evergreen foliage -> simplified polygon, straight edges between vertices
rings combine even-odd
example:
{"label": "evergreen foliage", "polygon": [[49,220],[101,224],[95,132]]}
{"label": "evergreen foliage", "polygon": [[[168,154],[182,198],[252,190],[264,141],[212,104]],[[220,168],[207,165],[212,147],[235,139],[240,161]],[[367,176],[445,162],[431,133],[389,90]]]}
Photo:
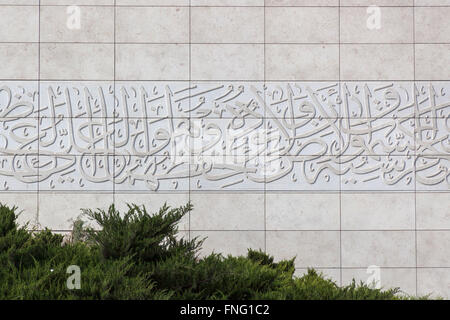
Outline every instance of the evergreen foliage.
{"label": "evergreen foliage", "polygon": [[[247,256],[225,256],[214,253],[201,257],[199,253],[203,240],[195,238],[188,240],[179,237],[177,226],[181,218],[193,209],[190,204],[177,208],[171,208],[165,205],[156,213],[150,214],[143,206],[129,205],[127,212],[121,213],[112,205],[108,210],[84,210],[84,216],[93,221],[98,228],[86,227],[84,221],[76,220],[70,241],[65,241],[62,235],[55,234],[48,230],[30,232],[27,225],[19,226],[17,222],[17,208],[0,205],[0,299],[240,299],[404,299],[408,297],[398,295],[399,289],[383,290],[373,289],[361,283],[340,287],[312,269],[300,277],[294,276],[294,259],[275,262],[274,258],[261,251],[248,250]],[[66,283],[69,276],[66,269],[72,265],[80,266],[81,273],[81,288],[69,290]]]}

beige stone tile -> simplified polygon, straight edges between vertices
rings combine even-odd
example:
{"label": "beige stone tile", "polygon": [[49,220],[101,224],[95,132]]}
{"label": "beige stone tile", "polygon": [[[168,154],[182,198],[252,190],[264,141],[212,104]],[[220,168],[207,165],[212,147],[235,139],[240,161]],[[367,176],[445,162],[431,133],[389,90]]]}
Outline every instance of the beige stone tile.
{"label": "beige stone tile", "polygon": [[123,5],[124,6],[189,6],[189,1],[191,0],[116,0],[116,5],[119,6]]}
{"label": "beige stone tile", "polygon": [[266,25],[265,29],[266,37],[266,42],[271,43],[320,43],[339,42],[339,11],[337,7],[332,7],[328,8],[324,7],[320,8],[316,7],[312,8],[298,7],[299,8],[287,7],[276,7],[272,8],[266,8]]}
{"label": "beige stone tile", "polygon": [[429,295],[433,298],[437,298],[450,299],[450,268],[418,268],[417,271],[417,294],[420,296]]}
{"label": "beige stone tile", "polygon": [[80,9],[80,29],[70,29],[67,24],[68,15],[66,6],[42,6],[40,16],[41,23],[40,28],[41,36],[40,41],[45,42],[114,42],[114,10],[112,7],[100,6],[96,7],[92,6],[88,7],[84,7]]}
{"label": "beige stone tile", "polygon": [[264,230],[264,194],[260,193],[233,193],[229,194],[223,193],[191,193],[191,199],[194,209],[191,215],[191,230]]}
{"label": "beige stone tile", "polygon": [[2,18],[0,21],[0,42],[37,42],[39,38],[39,14],[38,7],[32,6],[0,6],[0,15]]}
{"label": "beige stone tile", "polygon": [[369,15],[366,11],[366,7],[342,7],[341,11],[341,43],[409,43],[413,42],[413,7],[384,7],[380,8],[380,13],[381,17],[380,24],[380,29],[368,29],[367,22]]}
{"label": "beige stone tile", "polygon": [[38,44],[27,44],[23,43],[19,44],[14,44],[0,44],[0,64],[3,66],[0,70],[0,78],[7,79],[38,79],[38,67],[39,53]]}
{"label": "beige stone tile", "polygon": [[269,80],[325,80],[335,80],[339,79],[339,45],[299,45],[283,44],[281,45],[266,45],[266,79]]}
{"label": "beige stone tile", "polygon": [[318,194],[290,193],[285,194],[277,193],[266,193],[266,228],[269,230],[339,230],[339,194],[335,193],[316,193]]}
{"label": "beige stone tile", "polygon": [[275,257],[276,260],[286,259],[290,259],[296,256],[295,262],[296,268],[306,268],[310,267],[325,268],[336,267],[340,265],[339,240],[339,231],[266,231],[266,239],[267,252]]}
{"label": "beige stone tile", "polygon": [[163,44],[118,44],[116,47],[116,76],[118,80],[185,80],[189,79],[189,45]]}
{"label": "beige stone tile", "polygon": [[450,5],[450,0],[414,0],[415,2],[415,6],[445,6]]}
{"label": "beige stone tile", "polygon": [[37,221],[38,203],[38,197],[37,193],[20,193],[0,192],[0,203],[7,206],[11,207],[17,207],[15,213],[18,214],[17,222],[22,226],[26,223],[28,223],[28,229],[32,229],[36,225]]}
{"label": "beige stone tile", "polygon": [[194,6],[264,6],[264,0],[191,0],[191,5]]}
{"label": "beige stone tile", "polygon": [[196,44],[191,46],[191,76],[192,80],[264,80],[264,45],[250,44]]}
{"label": "beige stone tile", "polygon": [[114,73],[114,46],[111,44],[41,44],[40,49],[40,62],[41,78],[46,79],[61,79],[68,80],[72,79],[87,80],[106,80],[113,79]]}
{"label": "beige stone tile", "polygon": [[421,43],[450,43],[450,25],[448,22],[448,18],[450,14],[450,7],[433,8],[425,7],[415,8],[415,32],[416,34],[415,38],[416,42]]}
{"label": "beige stone tile", "polygon": [[[396,288],[400,288],[400,295],[415,295],[416,287],[416,270],[413,268],[380,268],[379,270],[379,282],[376,283],[384,290]],[[378,272],[375,268],[369,268],[365,269],[342,269],[342,281],[344,286],[351,284],[353,278],[358,286],[362,282],[370,286],[373,283],[374,279],[378,279],[376,272]]]}
{"label": "beige stone tile", "polygon": [[363,6],[365,7],[374,5],[379,6],[412,6],[414,1],[415,0],[341,0],[340,3],[341,6]]}
{"label": "beige stone tile", "polygon": [[116,5],[119,6],[189,6],[189,1],[191,0],[116,0]]}
{"label": "beige stone tile", "polygon": [[416,195],[416,204],[417,226],[418,229],[450,229],[450,198],[448,193],[419,193],[419,191]]}
{"label": "beige stone tile", "polygon": [[35,6],[39,5],[39,0],[0,0],[0,5],[37,5]]}
{"label": "beige stone tile", "polygon": [[116,42],[139,42],[162,43],[185,43],[189,42],[189,8],[185,7],[118,7],[116,10]]}
{"label": "beige stone tile", "polygon": [[449,245],[450,241],[450,231],[417,231],[417,267],[450,267],[450,249]]}
{"label": "beige stone tile", "polygon": [[375,265],[381,267],[415,267],[415,242],[414,231],[342,231],[341,237],[342,253],[342,266],[346,267],[367,268],[368,266]]}
{"label": "beige stone tile", "polygon": [[450,44],[446,45],[438,44],[416,44],[415,48],[416,64],[416,80],[445,80],[450,79],[450,68],[446,67],[450,64]]}
{"label": "beige stone tile", "polygon": [[40,0],[40,2],[41,6],[46,5],[114,5],[114,0]]}
{"label": "beige stone tile", "polygon": [[363,193],[359,194],[355,193],[343,193],[341,196],[341,213],[342,229],[349,230],[393,230],[414,229],[415,206],[414,193]]}
{"label": "beige stone tile", "polygon": [[195,7],[191,9],[191,41],[195,43],[264,43],[264,8],[260,7],[247,7],[243,8],[235,7]]}
{"label": "beige stone tile", "polygon": [[338,6],[339,4],[339,0],[266,0],[266,6],[319,6]]}
{"label": "beige stone tile", "polygon": [[[82,213],[81,209],[90,209],[94,210],[98,208],[105,210],[107,210],[112,203],[113,205],[113,194],[89,193],[45,193],[41,192],[39,195],[39,223],[43,228],[47,227],[54,230],[72,230],[73,223]],[[90,221],[85,217],[81,217],[85,221]]]}
{"label": "beige stone tile", "polygon": [[341,45],[341,80],[410,80],[414,79],[413,45],[403,44],[369,44],[365,45],[361,44],[353,45],[349,44]]}
{"label": "beige stone tile", "polygon": [[206,239],[202,246],[201,255],[207,255],[213,252],[216,253],[221,253],[224,255],[230,254],[234,256],[243,255],[247,255],[248,249],[259,250],[259,249],[264,250],[264,231],[192,231],[190,233],[191,239],[198,236],[198,239]]}

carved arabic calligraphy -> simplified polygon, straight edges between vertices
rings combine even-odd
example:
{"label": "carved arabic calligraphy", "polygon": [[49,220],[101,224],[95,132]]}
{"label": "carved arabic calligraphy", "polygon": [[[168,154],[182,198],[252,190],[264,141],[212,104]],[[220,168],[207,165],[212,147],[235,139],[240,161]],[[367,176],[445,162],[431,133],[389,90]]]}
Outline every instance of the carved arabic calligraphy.
{"label": "carved arabic calligraphy", "polygon": [[356,83],[182,83],[149,82],[116,84],[82,83],[41,83],[40,91],[33,82],[9,82],[0,85],[0,190],[20,190],[34,188],[38,183],[41,189],[111,190],[114,184],[116,190],[196,190],[257,189],[262,188],[288,190],[390,189],[395,190],[432,189],[448,190],[450,186],[449,172],[450,130],[450,83]]}

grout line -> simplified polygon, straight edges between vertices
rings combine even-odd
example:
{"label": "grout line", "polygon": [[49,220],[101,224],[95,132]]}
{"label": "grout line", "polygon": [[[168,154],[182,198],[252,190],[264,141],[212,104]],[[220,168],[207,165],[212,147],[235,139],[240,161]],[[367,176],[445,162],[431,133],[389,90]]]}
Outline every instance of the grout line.
{"label": "grout line", "polygon": [[[267,169],[267,151],[264,154],[264,165],[263,169],[264,179],[264,231],[265,229],[264,236],[264,252],[268,253],[267,252]],[[262,92],[264,96],[263,99],[265,105],[267,96],[266,92],[267,84],[266,80],[267,76],[266,71],[266,44],[267,46],[266,39],[267,39],[266,32],[266,0],[264,0],[264,14],[263,29],[264,36],[263,59],[263,73],[264,81],[263,88]],[[266,151],[269,146],[269,139],[267,139],[268,127],[267,115],[267,111],[264,106],[264,123],[265,129],[266,147]]]}
{"label": "grout line", "polygon": [[[341,286],[343,281],[342,264],[342,178],[339,178],[339,230],[340,228],[339,237],[339,253],[340,273],[339,278]],[[339,82],[339,96],[343,97],[342,96],[341,81],[341,0],[339,0],[338,17],[338,37],[339,41],[338,58],[339,68],[338,66]],[[339,171],[342,172],[342,164],[340,159],[339,164]],[[341,112],[341,108],[339,105],[339,115]],[[340,126],[340,121],[338,125]],[[340,127],[339,131],[341,131]]]}
{"label": "grout line", "polygon": [[[136,5],[118,4],[117,8],[187,8],[191,6],[194,8],[263,8],[263,5],[216,5],[212,6],[204,5]],[[339,5],[341,6],[333,5],[266,5],[267,8],[324,8],[322,9],[331,8],[366,8],[368,5]],[[381,8],[414,8],[412,7],[421,8],[448,8],[450,5],[416,5],[376,5]],[[36,7],[39,5],[33,4],[0,4],[0,7]],[[96,7],[105,8],[112,7],[115,5],[93,4],[78,4],[79,7]],[[41,7],[66,7],[70,4],[42,4]]]}
{"label": "grout line", "polygon": [[[184,194],[188,194],[189,190],[165,190],[163,189],[159,191],[145,190],[140,189],[138,190],[125,190],[117,189],[115,193],[124,195],[129,194],[135,194],[142,195],[146,194],[153,195],[163,195]],[[329,195],[339,194],[339,191],[329,191],[325,190],[321,191],[307,190],[301,190],[295,191],[287,189],[285,190],[267,190],[266,195],[276,195],[281,193],[286,194],[295,195],[297,194],[302,195],[306,194]],[[231,189],[229,190],[192,190],[190,194],[225,194],[223,193],[232,194],[264,194],[264,190],[247,190]],[[54,192],[69,194],[77,193],[80,194],[91,193],[98,194],[111,193],[110,189],[81,190],[61,189],[41,189],[40,194],[49,193],[56,193]],[[377,193],[378,194],[391,194],[394,192],[400,194],[402,193],[407,194],[413,194],[414,191],[373,190],[363,191],[350,191],[342,190],[342,194],[356,194],[361,195]],[[16,190],[12,191],[2,191],[2,194],[36,194],[36,191],[24,190]],[[449,194],[449,191],[418,191],[417,194]],[[431,230],[450,230],[450,228],[445,229],[428,229]],[[417,229],[420,230],[428,230],[426,229]]]}
{"label": "grout line", "polygon": [[[116,75],[117,65],[116,67],[117,61],[116,45],[117,31],[117,27],[116,23],[117,15],[117,9],[116,0],[114,0],[114,19],[113,26],[114,30],[113,31],[114,39],[113,66],[114,88],[113,111],[115,107],[115,103],[117,96]],[[112,184],[113,192],[113,202],[116,207],[116,182],[115,184],[116,174],[115,172],[116,168],[116,145],[115,141],[116,135],[116,122],[115,120],[113,128],[114,132],[113,137],[113,152],[114,156],[112,164],[113,166],[113,180]],[[105,122],[107,121],[107,117],[105,117]],[[117,208],[119,207],[117,204]]]}
{"label": "grout line", "polygon": [[[413,141],[414,145],[414,157],[413,161],[414,165],[414,230],[415,252],[415,293],[417,297],[418,291],[418,274],[417,270],[418,262],[417,255],[418,257],[417,234],[417,172],[416,168],[417,160],[417,156],[416,129],[416,125],[414,128],[414,137]],[[416,39],[416,35],[415,24],[416,24],[415,17],[415,0],[413,0],[413,14],[412,12],[413,18],[413,74],[414,78],[413,87],[413,94],[415,97],[416,81],[416,42],[415,44]],[[416,110],[418,110],[418,106],[416,106],[415,115],[416,120],[421,114],[417,115]]]}
{"label": "grout line", "polygon": [[[339,83],[337,82],[346,83],[359,83],[363,82],[372,83],[395,83],[418,82],[450,82],[450,79],[380,79],[382,80],[366,79],[357,80],[351,79],[306,79],[271,79],[266,81],[267,84],[284,82],[293,83]],[[169,79],[165,80],[157,79],[130,79],[126,80],[122,79],[116,79],[115,81],[120,83],[139,82],[139,83],[146,82],[166,83],[171,82],[182,82],[189,83],[190,80],[195,85],[206,83],[232,82],[251,83],[264,83],[265,79],[219,79],[215,80],[201,79]],[[44,78],[27,79],[9,78],[0,78],[0,81],[17,82],[36,82],[39,80],[46,83],[63,82],[113,82],[115,79],[60,79],[56,78],[52,79]]]}
{"label": "grout line", "polygon": [[[333,230],[321,230],[267,230],[267,232],[284,232],[293,233],[291,232],[299,233],[303,232],[306,233],[310,233],[314,232],[315,233],[319,232],[328,233],[334,233],[339,232],[339,229]],[[210,229],[206,230],[196,229],[192,229],[191,232],[229,232],[233,233],[240,232],[264,232],[264,230],[247,230],[243,229],[235,230],[218,230]],[[345,232],[384,232],[382,233],[391,232],[407,232],[411,233],[415,231],[412,230],[342,230]],[[419,230],[422,232],[449,232],[449,229],[442,230],[440,229],[437,230],[434,229],[430,230]],[[54,231],[69,231],[71,230],[59,229],[54,229]],[[180,231],[187,231],[189,230],[180,229]],[[415,264],[410,268],[416,268]],[[435,268],[443,268],[441,266]],[[418,265],[417,268],[421,268]],[[450,268],[450,264],[448,267]],[[341,267],[344,268],[346,267]],[[426,267],[429,268],[431,267]]]}
{"label": "grout line", "polygon": [[450,42],[372,42],[265,42],[267,43],[261,42],[185,42],[181,41],[177,42],[163,42],[141,41],[134,42],[112,41],[42,41],[0,41],[0,44],[22,44],[26,45],[33,44],[48,44],[67,45],[72,44],[95,45],[171,45],[175,46],[182,45],[233,45],[237,46],[248,45],[258,46],[271,45],[307,45],[324,46],[331,45],[329,46],[348,45],[450,45]]}
{"label": "grout line", "polygon": [[37,186],[37,205],[36,222],[39,226],[40,212],[40,166],[39,162],[40,158],[39,151],[40,153],[40,141],[39,137],[40,127],[40,108],[41,94],[40,81],[41,83],[40,76],[41,71],[40,68],[40,37],[41,29],[40,31],[41,19],[41,0],[39,0],[38,13],[38,55],[37,60],[38,58],[38,80],[37,87],[38,95],[37,93],[38,101],[37,127],[38,135],[38,139],[37,143],[38,151],[37,149],[38,160],[38,164],[37,173],[38,177]]}
{"label": "grout line", "polygon": [[[192,57],[191,59],[192,51],[191,45],[192,31],[192,25],[191,4],[192,0],[189,0],[189,59],[189,83],[188,87],[189,97],[191,96],[192,85],[191,81],[192,73]],[[190,203],[191,201],[191,178],[192,180],[191,173],[191,166],[192,166],[191,162],[190,149],[188,154],[189,158],[188,168],[189,172],[188,178],[189,188],[189,192],[188,199]],[[188,238],[190,242],[191,240],[191,210],[188,214]],[[189,129],[192,130],[191,125],[191,112],[188,113],[189,123]],[[189,105],[189,110],[191,110],[191,100],[193,100],[189,98],[188,101],[189,99],[188,107]]]}

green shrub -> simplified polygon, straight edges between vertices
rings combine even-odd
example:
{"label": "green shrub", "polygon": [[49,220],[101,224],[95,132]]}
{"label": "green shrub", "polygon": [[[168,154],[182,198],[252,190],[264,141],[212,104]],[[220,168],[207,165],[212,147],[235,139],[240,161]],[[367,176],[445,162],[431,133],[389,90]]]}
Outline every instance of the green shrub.
{"label": "green shrub", "polygon": [[[156,214],[149,214],[144,207],[129,204],[127,212],[121,214],[111,205],[108,210],[84,210],[84,215],[98,225],[98,230],[86,227],[83,220],[76,220],[70,242],[63,241],[63,237],[48,230],[29,232],[26,226],[20,227],[17,223],[17,208],[0,205],[0,299],[399,299],[398,289],[384,291],[370,288],[362,283],[358,285],[354,282],[350,286],[340,287],[310,268],[303,277],[294,277],[294,259],[275,262],[274,258],[261,251],[249,250],[247,256],[232,257],[214,253],[200,258],[199,250],[203,241],[196,238],[188,240],[178,238],[177,225],[182,217],[193,209],[190,204],[172,209],[165,205]],[[67,268],[72,265],[80,266],[81,273],[81,288],[69,290],[66,285],[68,277]]]}
{"label": "green shrub", "polygon": [[133,256],[139,262],[151,261],[165,259],[176,254],[188,254],[195,253],[200,244],[193,241],[178,240],[176,237],[177,231],[177,224],[184,215],[192,209],[191,203],[179,208],[171,209],[165,204],[156,214],[150,215],[146,210],[144,206],[140,207],[136,205],[128,205],[128,210],[122,217],[119,211],[115,209],[114,204],[110,206],[108,211],[99,210],[83,210],[84,214],[99,225],[102,228],[98,231],[91,228],[86,229],[87,238],[100,248],[102,255],[105,259],[115,259],[124,257]]}

